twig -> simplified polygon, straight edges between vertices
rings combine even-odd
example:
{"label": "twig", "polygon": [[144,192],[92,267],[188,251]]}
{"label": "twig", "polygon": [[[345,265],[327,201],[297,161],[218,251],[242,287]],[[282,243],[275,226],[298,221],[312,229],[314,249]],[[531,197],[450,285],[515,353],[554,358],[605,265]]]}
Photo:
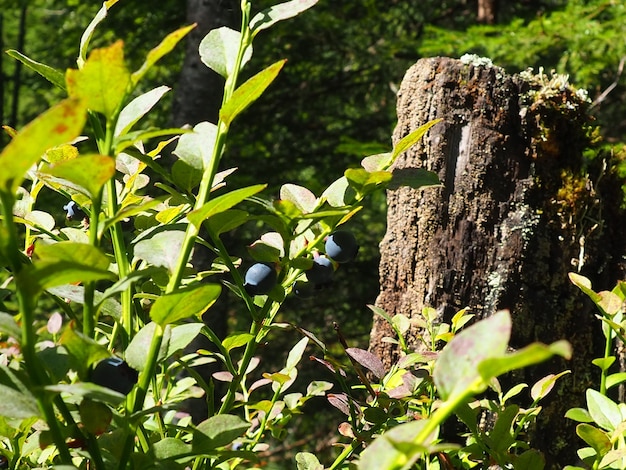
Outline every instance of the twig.
{"label": "twig", "polygon": [[618,84],[623,71],[626,60],[626,56],[623,56],[620,61],[618,66],[617,75],[615,79],[604,91],[599,97],[594,100],[590,107],[592,109],[602,103],[611,92],[616,88]]}

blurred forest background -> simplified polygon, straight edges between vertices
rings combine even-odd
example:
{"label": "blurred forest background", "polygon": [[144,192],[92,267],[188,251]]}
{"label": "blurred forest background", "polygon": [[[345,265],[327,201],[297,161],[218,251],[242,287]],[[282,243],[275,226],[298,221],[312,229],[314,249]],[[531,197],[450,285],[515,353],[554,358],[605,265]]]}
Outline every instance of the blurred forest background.
{"label": "blurred forest background", "polygon": [[[225,164],[240,167],[237,184],[269,182],[271,195],[286,181],[307,187],[318,195],[348,167],[357,166],[363,156],[391,149],[390,137],[396,121],[395,94],[406,70],[421,57],[440,56],[459,57],[467,52],[485,56],[512,74],[533,67],[568,74],[573,85],[587,89],[603,140],[602,151],[623,155],[626,138],[626,75],[621,75],[626,59],[626,2],[620,0],[343,0],[320,0],[317,6],[297,18],[279,24],[257,37],[250,74],[281,58],[288,58],[287,66],[265,95],[238,120],[232,131]],[[334,287],[310,300],[291,299],[284,305],[284,319],[310,330],[327,342],[334,342],[333,322],[339,323],[351,346],[367,347],[372,315],[365,305],[374,301],[378,292],[378,243],[385,232],[385,196],[380,193],[350,225],[362,245],[358,260],[338,271]],[[81,34],[102,3],[94,0],[0,0],[0,50],[17,49],[34,59],[62,70],[74,66]],[[146,53],[168,33],[189,22],[187,10],[203,7],[219,10],[227,21],[237,23],[238,0],[120,0],[94,35],[94,48],[122,38],[131,70],[137,70]],[[0,57],[0,123],[19,128],[62,97],[63,92],[3,53]],[[185,48],[181,46],[158,64],[137,93],[164,84],[174,89],[143,125],[183,124],[177,106],[207,105],[203,98],[219,95],[220,83],[208,78],[204,89],[177,88],[185,61]],[[256,239],[250,227],[233,234],[232,245],[244,247]],[[256,12],[273,4],[276,0],[252,2]],[[203,114],[188,113],[191,122]],[[236,312],[231,312],[232,321],[237,323]],[[626,177],[626,165],[622,164],[622,175]]]}

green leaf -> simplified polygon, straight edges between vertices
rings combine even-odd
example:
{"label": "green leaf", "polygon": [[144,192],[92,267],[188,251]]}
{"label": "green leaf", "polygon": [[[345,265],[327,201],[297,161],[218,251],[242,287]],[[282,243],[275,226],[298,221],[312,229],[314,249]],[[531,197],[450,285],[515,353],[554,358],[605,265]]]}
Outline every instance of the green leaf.
{"label": "green leaf", "polygon": [[89,109],[103,113],[107,119],[113,119],[121,106],[130,82],[130,74],[127,69],[124,60],[123,45],[122,41],[118,41],[110,46],[94,50],[87,61],[81,69],[69,69],[66,74],[66,78],[68,93],[71,97],[81,98]]}
{"label": "green leaf", "polygon": [[571,408],[566,412],[565,417],[573,420],[578,422],[589,423],[593,422],[593,418],[592,418],[587,410],[583,408]]}
{"label": "green leaf", "polygon": [[587,389],[586,393],[587,405],[590,415],[596,424],[608,431],[613,431],[618,427],[621,422],[621,414],[618,405],[609,398],[597,391],[592,389]]}
{"label": "green leaf", "polygon": [[350,185],[358,192],[362,194],[367,192],[375,187],[389,183],[392,178],[392,173],[388,171],[377,171],[371,173],[362,168],[347,169],[344,174]]}
{"label": "green leaf", "polygon": [[515,458],[514,462],[514,466],[515,470],[543,470],[545,466],[545,459],[542,454],[542,453],[535,449],[530,449]]}
{"label": "green leaf", "polygon": [[250,424],[238,417],[233,415],[224,414],[214,416],[204,421],[197,426],[193,433],[192,450],[195,455],[209,453],[218,448],[229,444],[234,440],[242,435],[250,426]]}
{"label": "green leaf", "polygon": [[387,153],[372,155],[366,157],[361,161],[361,165],[366,171],[370,172],[381,171],[387,169],[390,165],[392,157],[392,153],[388,152]]}
{"label": "green leaf", "polygon": [[35,398],[31,395],[25,392],[20,392],[10,387],[0,384],[0,397],[3,397],[0,401],[0,416],[17,419],[22,419],[39,416],[39,410]]}
{"label": "green leaf", "polygon": [[565,341],[560,341],[548,346],[540,343],[534,343],[522,349],[510,354],[499,357],[488,358],[478,364],[478,370],[483,380],[487,383],[493,378],[508,372],[537,364],[546,360],[556,354],[567,358],[571,357],[571,346]]}
{"label": "green leaf", "polygon": [[207,122],[201,122],[194,126],[193,132],[182,134],[173,153],[190,166],[198,170],[202,170],[210,164],[215,141],[217,137],[217,128],[214,124]]}
{"label": "green leaf", "polygon": [[267,88],[274,80],[284,65],[287,60],[281,60],[271,65],[262,71],[253,76],[235,90],[233,94],[220,110],[220,118],[227,127],[232,123],[236,116],[242,112],[251,104],[258,99]]}
{"label": "green leaf", "polygon": [[516,441],[512,433],[512,424],[519,411],[519,407],[516,405],[508,405],[505,409],[498,412],[497,415],[497,419],[487,438],[489,445],[489,447],[497,452],[504,452],[508,450],[511,445]]}
{"label": "green leaf", "polygon": [[139,121],[145,114],[151,110],[158,101],[162,98],[164,94],[168,92],[170,88],[166,86],[160,86],[141,95],[134,99],[122,109],[117,120],[114,134],[116,137],[127,133],[135,123]]}
{"label": "green leaf", "polygon": [[268,28],[280,21],[294,17],[315,5],[318,0],[294,0],[275,5],[260,12],[255,15],[250,22],[249,26],[252,33],[253,37],[260,31]]}
{"label": "green leaf", "polygon": [[576,434],[595,450],[598,455],[603,456],[612,448],[608,434],[591,425],[584,423],[582,423],[576,426]]}
{"label": "green leaf", "polygon": [[171,329],[171,334],[167,350],[166,355],[167,359],[177,352],[187,347],[200,333],[204,327],[204,323],[185,323],[175,326]]}
{"label": "green leaf", "polygon": [[210,200],[200,208],[189,213],[187,217],[190,222],[198,229],[205,220],[217,214],[232,208],[247,198],[263,190],[268,185],[260,184],[231,191],[223,195],[217,197]]}
{"label": "green leaf", "polygon": [[304,187],[293,184],[284,184],[280,190],[280,198],[283,200],[288,200],[294,203],[303,214],[311,213],[315,208],[317,204],[317,199],[311,191]]}
{"label": "green leaf", "polygon": [[300,361],[308,343],[308,338],[304,336],[290,351],[286,363],[285,369],[287,373],[296,368],[297,365]]}
{"label": "green leaf", "polygon": [[71,384],[59,384],[46,386],[45,390],[50,392],[67,394],[73,397],[75,402],[78,403],[81,398],[88,398],[93,400],[110,404],[116,406],[123,402],[126,398],[126,396],[111,389],[87,382],[78,382]]}
{"label": "green leaf", "polygon": [[50,82],[65,91],[65,77],[63,73],[49,66],[31,59],[20,52],[15,50],[7,50],[6,53],[11,57],[21,62],[28,67],[38,73]]}
{"label": "green leaf", "polygon": [[320,199],[325,199],[331,207],[340,207],[351,204],[354,200],[356,195],[354,189],[350,186],[347,177],[343,176],[332,183],[321,195]]}
{"label": "green leaf", "polygon": [[166,36],[159,44],[148,53],[145,61],[139,69],[131,75],[131,80],[134,86],[140,81],[150,68],[164,56],[173,50],[180,40],[186,36],[197,25],[190,25],[188,26],[182,27]]}
{"label": "green leaf", "polygon": [[[202,40],[199,46],[200,57],[203,63],[226,79],[234,73],[241,40],[241,33],[225,26],[210,31]],[[245,51],[241,65],[242,66],[249,60],[252,54],[252,47],[248,46]]]}
{"label": "green leaf", "polygon": [[390,189],[397,189],[401,187],[409,187],[415,189],[419,189],[425,187],[440,186],[441,183],[437,174],[431,171],[426,170],[422,168],[394,168],[392,172],[392,177],[388,187]]}
{"label": "green leaf", "polygon": [[106,0],[99,11],[84,31],[80,41],[79,54],[77,61],[79,68],[82,68],[86,60],[88,47],[92,36],[98,24],[104,20],[107,15],[108,10],[119,1],[117,0]]}
{"label": "green leaf", "polygon": [[149,235],[136,243],[134,249],[134,255],[138,258],[143,259],[153,266],[161,266],[166,268],[171,272],[175,270],[185,236],[185,232],[181,230],[163,230]]}
{"label": "green leaf", "polygon": [[84,194],[95,198],[99,195],[100,191],[107,181],[111,179],[115,173],[115,161],[112,157],[108,156],[94,154],[94,155],[81,156],[72,160],[66,160],[52,165],[48,168],[42,169],[42,173],[67,180],[85,189]]}
{"label": "green leaf", "polygon": [[11,194],[15,193],[22,182],[26,173],[33,165],[39,161],[47,149],[69,142],[80,134],[86,121],[86,109],[83,103],[76,99],[66,99],[39,116],[32,121],[16,135],[0,153],[0,190]]}
{"label": "green leaf", "polygon": [[182,440],[175,438],[167,437],[153,444],[152,449],[154,453],[154,457],[157,461],[176,458],[191,453],[191,445],[185,444]]}
{"label": "green leaf", "polygon": [[20,327],[15,320],[14,316],[4,312],[0,312],[0,333],[6,335],[19,341],[21,338],[21,331]]}
{"label": "green leaf", "polygon": [[207,221],[206,226],[209,231],[216,236],[234,229],[238,227],[250,219],[249,213],[245,211],[236,209],[231,209],[211,216]]}
{"label": "green leaf", "polygon": [[[150,349],[151,342],[156,330],[157,324],[152,322],[142,327],[132,340],[125,352],[125,359],[129,366],[140,372],[145,368],[147,361],[147,356]],[[163,338],[158,355],[158,361],[162,361],[166,359],[171,335],[171,327],[166,327],[164,331]]]}
{"label": "green leaf", "polygon": [[553,388],[557,380],[561,377],[565,375],[570,373],[571,371],[567,370],[557,374],[550,374],[536,382],[531,389],[531,396],[534,401],[538,401],[548,395]]}
{"label": "green leaf", "polygon": [[601,299],[599,295],[591,289],[591,281],[587,278],[581,275],[574,273],[569,273],[568,275],[571,282],[588,296],[593,302],[597,304]]}
{"label": "green leaf", "polygon": [[595,365],[601,369],[603,371],[604,371],[608,370],[610,366],[614,363],[616,359],[615,356],[607,356],[609,357],[597,358],[591,361],[593,365]]}
{"label": "green leaf", "polygon": [[216,301],[221,292],[221,286],[217,284],[202,284],[197,287],[191,289],[187,289],[161,296],[154,303],[150,311],[150,317],[156,323],[163,326],[176,322],[180,320],[194,317],[201,318],[202,314]]}
{"label": "green leaf", "polygon": [[37,245],[35,252],[37,258],[34,262],[32,267],[23,270],[18,276],[21,281],[31,286],[33,293],[37,288],[43,290],[51,287],[89,281],[115,278],[114,273],[108,271],[109,259],[97,248],[91,245],[66,241],[48,245],[42,244]]}
{"label": "green leaf", "polygon": [[227,351],[247,345],[254,337],[251,333],[233,333],[228,336],[222,341],[222,345]]}
{"label": "green leaf", "polygon": [[443,400],[447,400],[451,397],[466,393],[467,391],[478,392],[485,389],[489,380],[483,376],[478,390],[473,389],[481,377],[478,368],[479,364],[490,358],[503,358],[506,352],[511,331],[511,319],[508,311],[500,311],[460,332],[442,350],[434,366],[433,378]]}
{"label": "green leaf", "polygon": [[428,130],[436,124],[442,121],[442,119],[435,119],[421,126],[417,129],[413,131],[396,143],[392,151],[392,156],[390,166],[395,160],[398,156],[407,150],[418,142]]}
{"label": "green leaf", "polygon": [[419,420],[399,425],[379,436],[362,452],[360,460],[359,470],[398,470],[410,468],[412,463],[416,461],[419,456],[429,452],[428,447],[436,437],[435,435],[428,436],[428,441],[420,444],[413,443],[415,436],[419,434],[426,424],[427,420]]}
{"label": "green leaf", "polygon": [[609,389],[613,387],[622,383],[626,382],[626,372],[620,372],[609,375],[606,380],[606,388]]}
{"label": "green leaf", "polygon": [[192,193],[194,188],[196,188],[200,183],[202,179],[202,171],[189,165],[181,159],[174,162],[171,168],[171,175],[173,181],[178,188],[189,193]]}
{"label": "green leaf", "polygon": [[83,428],[88,432],[95,435],[100,435],[106,431],[112,419],[113,415],[111,409],[103,403],[86,398],[87,399],[82,400],[79,406],[79,414]]}
{"label": "green leaf", "polygon": [[295,458],[297,466],[297,470],[324,470],[324,466],[322,465],[314,454],[306,452],[300,452],[296,454]]}
{"label": "green leaf", "polygon": [[70,325],[65,328],[60,339],[60,344],[63,345],[68,352],[72,361],[72,367],[79,372],[79,376],[86,377],[88,369],[94,364],[111,356],[111,353],[103,346],[91,338],[77,331]]}

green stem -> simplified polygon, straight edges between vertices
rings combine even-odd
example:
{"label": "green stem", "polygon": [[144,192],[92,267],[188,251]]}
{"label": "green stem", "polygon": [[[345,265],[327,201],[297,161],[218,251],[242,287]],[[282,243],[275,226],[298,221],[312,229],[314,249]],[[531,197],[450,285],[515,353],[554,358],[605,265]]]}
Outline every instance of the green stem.
{"label": "green stem", "polygon": [[39,408],[50,429],[51,434],[63,463],[71,464],[71,457],[51,402],[45,393],[44,387],[49,381],[46,373],[36,354],[35,348],[36,338],[34,327],[34,320],[33,301],[36,294],[33,290],[32,280],[22,276],[24,269],[21,259],[16,228],[13,216],[13,207],[14,199],[11,195],[0,191],[0,203],[4,223],[6,239],[3,244],[6,251],[4,254],[8,261],[15,277],[16,293],[21,319],[21,348],[24,359],[25,369],[29,374],[34,386],[33,393],[36,398]]}
{"label": "green stem", "polygon": [[[90,338],[93,338],[95,329],[95,316],[96,316],[94,299],[95,287],[95,282],[89,282],[85,284],[83,310],[83,334]],[[89,231],[89,243],[95,247],[99,246],[98,233],[99,216],[101,208],[101,193],[92,198],[92,204]]]}
{"label": "green stem", "polygon": [[362,444],[362,442],[356,439],[354,439],[349,446],[346,447],[342,452],[335,460],[332,465],[327,470],[334,470],[339,468],[347,458],[349,458]]}
{"label": "green stem", "polygon": [[[604,357],[605,359],[611,356],[612,344],[612,340],[613,330],[609,327],[608,333],[605,344],[605,348]],[[608,368],[602,368],[601,374],[600,391],[601,395],[606,395],[606,384]]]}

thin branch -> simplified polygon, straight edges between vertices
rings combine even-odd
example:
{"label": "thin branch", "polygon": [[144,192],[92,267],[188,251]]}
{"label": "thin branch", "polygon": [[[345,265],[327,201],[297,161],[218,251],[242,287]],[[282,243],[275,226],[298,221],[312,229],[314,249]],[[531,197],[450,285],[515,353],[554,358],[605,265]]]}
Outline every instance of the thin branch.
{"label": "thin branch", "polygon": [[618,66],[617,75],[614,81],[604,91],[599,97],[594,100],[590,107],[591,110],[603,102],[606,98],[617,86],[619,82],[621,76],[623,72],[624,66],[626,62],[626,56],[623,56],[620,61]]}

